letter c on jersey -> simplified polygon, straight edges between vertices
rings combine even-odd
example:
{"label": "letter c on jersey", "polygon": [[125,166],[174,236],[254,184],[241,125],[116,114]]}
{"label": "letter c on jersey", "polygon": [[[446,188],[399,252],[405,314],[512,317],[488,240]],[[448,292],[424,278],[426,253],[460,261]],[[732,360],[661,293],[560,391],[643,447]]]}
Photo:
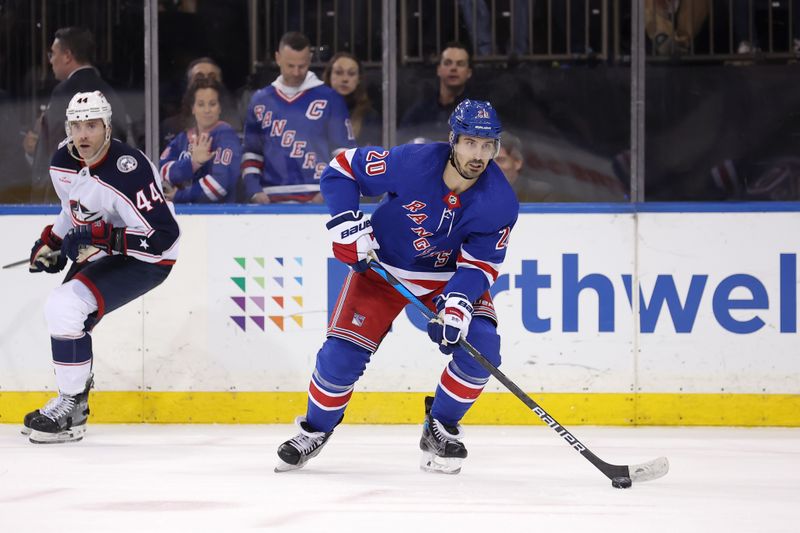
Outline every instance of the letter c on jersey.
{"label": "letter c on jersey", "polygon": [[328,102],[325,100],[313,100],[309,105],[305,114],[306,118],[310,120],[316,120],[320,119],[323,115],[323,111],[326,106]]}

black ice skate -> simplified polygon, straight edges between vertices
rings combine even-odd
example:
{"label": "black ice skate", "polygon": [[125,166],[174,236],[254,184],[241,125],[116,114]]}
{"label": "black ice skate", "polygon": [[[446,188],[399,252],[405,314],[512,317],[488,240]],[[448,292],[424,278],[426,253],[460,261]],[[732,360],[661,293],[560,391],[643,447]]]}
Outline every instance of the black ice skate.
{"label": "black ice skate", "polygon": [[300,431],[298,435],[280,445],[277,452],[279,458],[279,462],[274,469],[278,473],[302,468],[307,461],[319,454],[321,450],[326,443],[333,431],[327,433],[314,431],[308,423],[303,415],[294,420]]}
{"label": "black ice skate", "polygon": [[[23,427],[21,431],[22,435],[30,435],[31,431],[31,423],[33,419],[37,416],[41,414],[41,409],[37,409],[33,411],[26,414],[23,421]],[[93,374],[90,374],[85,391],[86,393],[93,385]]]}
{"label": "black ice skate", "polygon": [[22,435],[30,435],[31,431],[31,422],[33,418],[41,414],[41,410],[37,409],[33,411],[26,414],[23,421],[23,427],[21,431]]}
{"label": "black ice skate", "polygon": [[40,444],[70,442],[76,442],[81,440],[86,430],[86,424],[89,414],[88,397],[93,381],[91,376],[84,391],[76,395],[59,394],[56,398],[51,399],[42,409],[29,413],[25,418],[24,423],[30,434],[29,440],[33,443]]}
{"label": "black ice skate", "polygon": [[458,474],[461,470],[461,464],[468,454],[467,449],[461,441],[463,432],[460,426],[448,426],[433,418],[430,414],[431,407],[433,402],[433,397],[425,397],[426,414],[420,445],[422,452],[420,467],[424,471],[449,474]]}

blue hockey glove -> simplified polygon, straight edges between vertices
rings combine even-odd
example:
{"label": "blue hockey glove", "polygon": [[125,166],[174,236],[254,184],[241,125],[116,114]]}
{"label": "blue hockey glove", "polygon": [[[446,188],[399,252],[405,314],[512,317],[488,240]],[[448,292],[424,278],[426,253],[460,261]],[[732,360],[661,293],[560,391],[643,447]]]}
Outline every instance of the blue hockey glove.
{"label": "blue hockey glove", "polygon": [[43,230],[40,237],[33,246],[31,251],[30,258],[29,272],[36,273],[43,271],[49,273],[58,273],[66,266],[66,256],[55,252],[61,249],[62,241],[57,235],[52,232],[52,225],[48,225]]}
{"label": "blue hockey glove", "polygon": [[439,345],[439,350],[445,354],[451,354],[455,348],[461,336],[466,337],[473,312],[473,307],[464,294],[453,292],[446,295],[435,296],[434,301],[438,313],[437,317],[428,322],[427,327],[428,334],[432,341]]}
{"label": "blue hockey glove", "polygon": [[[125,253],[125,228],[115,228],[110,224],[100,220],[90,224],[82,225],[72,228],[63,239],[62,248],[62,254],[66,253],[70,260],[78,262],[85,260],[99,250],[103,251],[110,255],[114,252]],[[87,250],[92,252],[87,254]]]}
{"label": "blue hockey glove", "polygon": [[339,260],[347,264],[356,272],[362,272],[368,269],[368,252],[381,248],[374,236],[370,221],[361,211],[345,211],[335,216],[326,224],[333,242],[332,246],[334,255]]}

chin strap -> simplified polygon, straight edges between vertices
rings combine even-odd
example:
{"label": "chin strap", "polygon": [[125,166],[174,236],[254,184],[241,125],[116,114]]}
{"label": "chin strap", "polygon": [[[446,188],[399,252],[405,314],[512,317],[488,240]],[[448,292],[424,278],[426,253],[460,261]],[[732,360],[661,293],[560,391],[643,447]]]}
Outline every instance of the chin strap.
{"label": "chin strap", "polygon": [[68,150],[67,150],[70,155],[71,156],[78,161],[89,167],[97,161],[110,144],[110,139],[107,139],[99,149],[91,157],[87,159],[83,159],[77,151],[72,140],[69,141],[67,145]]}
{"label": "chin strap", "polygon": [[451,151],[449,160],[450,162],[457,172],[463,179],[471,181],[471,180],[478,179],[476,178],[480,176],[473,177],[469,177],[463,174],[460,169],[456,162],[455,155],[455,151],[454,147],[451,147]]}
{"label": "chin strap", "polygon": [[79,153],[75,147],[71,135],[67,144],[68,152],[73,158],[89,167],[98,160],[100,155],[103,153],[110,144],[111,140],[111,131],[110,126],[104,123],[105,129],[105,138],[104,142],[101,146],[90,158],[86,159],[81,158]]}

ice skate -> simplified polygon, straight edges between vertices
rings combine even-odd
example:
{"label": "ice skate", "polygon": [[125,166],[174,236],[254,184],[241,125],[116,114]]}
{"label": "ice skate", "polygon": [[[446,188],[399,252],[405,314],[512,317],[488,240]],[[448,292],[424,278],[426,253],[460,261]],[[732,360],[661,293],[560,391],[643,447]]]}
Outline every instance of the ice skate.
{"label": "ice skate", "polygon": [[41,414],[41,410],[37,409],[33,411],[26,414],[23,421],[23,427],[21,430],[22,435],[30,435],[31,431],[31,422],[33,418]]}
{"label": "ice skate", "polygon": [[30,434],[29,440],[33,443],[40,444],[70,442],[76,442],[81,440],[86,430],[86,424],[89,414],[88,395],[94,380],[90,378],[84,391],[75,395],[60,394],[55,398],[51,399],[42,409],[29,413],[24,420],[25,428]]}
{"label": "ice skate", "polygon": [[327,432],[318,432],[313,430],[303,415],[294,420],[300,431],[298,435],[280,445],[277,452],[279,461],[275,468],[275,472],[283,472],[302,468],[308,460],[318,455],[322,448],[326,443],[333,431]]}
{"label": "ice skate", "polygon": [[420,464],[421,469],[428,472],[451,474],[458,474],[461,470],[461,464],[468,454],[467,449],[461,441],[463,432],[460,426],[449,426],[442,423],[430,415],[430,409],[433,402],[433,397],[426,397],[426,416],[423,426],[423,431],[420,443],[420,448],[423,452]]}

